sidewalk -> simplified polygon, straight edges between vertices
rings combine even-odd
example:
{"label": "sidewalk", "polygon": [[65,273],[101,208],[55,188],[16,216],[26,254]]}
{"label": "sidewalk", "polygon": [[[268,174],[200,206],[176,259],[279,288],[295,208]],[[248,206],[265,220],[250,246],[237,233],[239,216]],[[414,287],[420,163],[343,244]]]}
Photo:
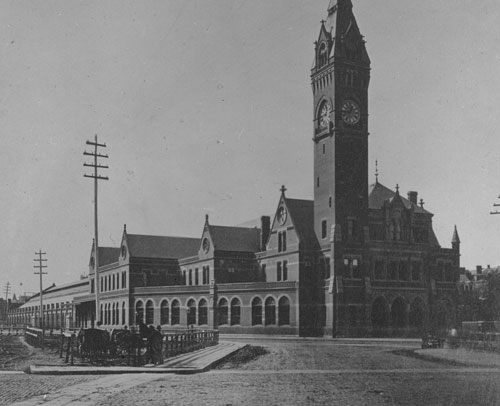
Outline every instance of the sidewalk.
{"label": "sidewalk", "polygon": [[425,358],[433,359],[439,361],[446,361],[469,366],[477,367],[500,368],[500,354],[491,352],[486,352],[474,350],[470,350],[463,348],[440,348],[438,349],[424,349],[416,350],[415,353]]}
{"label": "sidewalk", "polygon": [[217,345],[190,353],[180,355],[166,360],[164,364],[158,365],[147,365],[142,367],[124,366],[115,367],[111,366],[44,366],[30,366],[30,373],[41,375],[68,375],[72,374],[76,375],[91,374],[124,374],[145,373],[162,374],[166,373],[187,374],[191,374],[200,373],[206,371],[246,345],[242,343],[225,342],[221,342]]}

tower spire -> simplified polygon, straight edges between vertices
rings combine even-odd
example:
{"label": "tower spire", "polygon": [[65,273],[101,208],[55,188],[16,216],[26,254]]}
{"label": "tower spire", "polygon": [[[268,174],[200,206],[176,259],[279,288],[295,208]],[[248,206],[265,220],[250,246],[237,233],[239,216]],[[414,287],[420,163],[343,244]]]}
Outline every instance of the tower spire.
{"label": "tower spire", "polygon": [[459,251],[461,242],[458,234],[457,227],[455,224],[454,231],[451,243],[452,245],[452,249]]}

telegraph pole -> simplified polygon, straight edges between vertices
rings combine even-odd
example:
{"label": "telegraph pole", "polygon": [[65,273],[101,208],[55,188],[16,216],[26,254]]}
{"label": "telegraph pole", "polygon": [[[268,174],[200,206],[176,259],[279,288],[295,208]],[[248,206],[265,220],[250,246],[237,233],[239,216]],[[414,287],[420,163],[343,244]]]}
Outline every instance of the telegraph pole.
{"label": "telegraph pole", "polygon": [[[490,212],[491,215],[499,215],[500,213],[500,211],[498,209],[494,209],[496,210]],[[494,207],[500,207],[500,204],[493,204]],[[499,198],[500,200],[500,195]]]}
{"label": "telegraph pole", "polygon": [[93,174],[84,174],[84,177],[86,177],[94,179],[94,224],[95,228],[94,247],[95,250],[94,255],[94,264],[95,276],[94,280],[95,300],[95,322],[97,325],[100,321],[99,296],[99,290],[100,286],[98,276],[99,259],[98,250],[98,182],[100,180],[109,180],[109,177],[100,176],[98,173],[98,169],[105,169],[109,168],[108,166],[99,164],[98,158],[108,158],[108,155],[98,153],[98,148],[106,148],[106,144],[98,143],[98,138],[96,133],[95,137],[95,141],[86,141],[86,144],[94,147],[93,152],[84,152],[84,156],[90,156],[94,158],[93,163],[84,163],[84,167],[90,167],[94,169]]}
{"label": "telegraph pole", "polygon": [[5,298],[6,303],[5,312],[5,321],[8,322],[8,318],[9,306],[8,297],[10,290],[11,287],[10,282],[7,282],[7,283],[4,288]]}
{"label": "telegraph pole", "polygon": [[43,293],[42,278],[44,274],[48,274],[42,270],[48,266],[43,264],[48,260],[42,257],[42,256],[47,254],[40,249],[39,252],[35,252],[35,255],[39,257],[34,259],[34,262],[38,262],[38,264],[33,266],[34,268],[38,268],[38,272],[34,272],[35,275],[39,275],[40,285],[40,303],[39,316],[40,320],[39,324],[42,331],[42,337],[41,346],[43,349],[44,341],[44,327],[43,304]]}

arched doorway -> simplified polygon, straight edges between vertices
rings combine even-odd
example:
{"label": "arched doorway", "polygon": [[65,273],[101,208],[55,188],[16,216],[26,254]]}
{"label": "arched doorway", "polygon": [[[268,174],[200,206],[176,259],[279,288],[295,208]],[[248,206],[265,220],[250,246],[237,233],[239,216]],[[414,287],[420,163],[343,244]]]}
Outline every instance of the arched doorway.
{"label": "arched doorway", "polygon": [[407,326],[406,301],[401,297],[397,297],[393,302],[391,308],[391,318],[393,330],[393,334],[398,335],[402,335]]}
{"label": "arched doorway", "polygon": [[410,306],[409,318],[409,322],[410,328],[412,335],[418,336],[422,336],[424,332],[425,328],[426,307],[424,302],[422,298],[418,297],[414,299]]}
{"label": "arched doorway", "polygon": [[387,301],[382,297],[378,297],[372,304],[371,318],[373,335],[378,336],[382,336],[387,334],[388,324],[388,320]]}
{"label": "arched doorway", "polygon": [[154,304],[152,300],[148,300],[146,304],[146,319],[145,324],[150,325],[154,324]]}
{"label": "arched doorway", "polygon": [[194,299],[190,299],[187,304],[187,312],[188,310],[187,318],[187,322],[188,326],[191,326],[196,325],[196,316],[197,310],[196,303]]}
{"label": "arched doorway", "polygon": [[278,323],[280,326],[285,325],[289,325],[290,323],[290,302],[288,298],[286,297],[281,297],[278,303]]}

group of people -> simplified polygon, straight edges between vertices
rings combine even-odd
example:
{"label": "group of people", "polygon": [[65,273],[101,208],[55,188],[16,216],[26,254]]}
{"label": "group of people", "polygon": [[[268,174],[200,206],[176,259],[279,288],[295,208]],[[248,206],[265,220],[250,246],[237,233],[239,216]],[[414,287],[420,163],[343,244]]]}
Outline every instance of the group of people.
{"label": "group of people", "polygon": [[140,320],[137,323],[139,327],[139,332],[142,338],[147,340],[146,364],[150,362],[156,365],[163,364],[163,356],[162,345],[163,337],[161,333],[161,328],[159,325],[156,329],[153,325],[148,326]]}

